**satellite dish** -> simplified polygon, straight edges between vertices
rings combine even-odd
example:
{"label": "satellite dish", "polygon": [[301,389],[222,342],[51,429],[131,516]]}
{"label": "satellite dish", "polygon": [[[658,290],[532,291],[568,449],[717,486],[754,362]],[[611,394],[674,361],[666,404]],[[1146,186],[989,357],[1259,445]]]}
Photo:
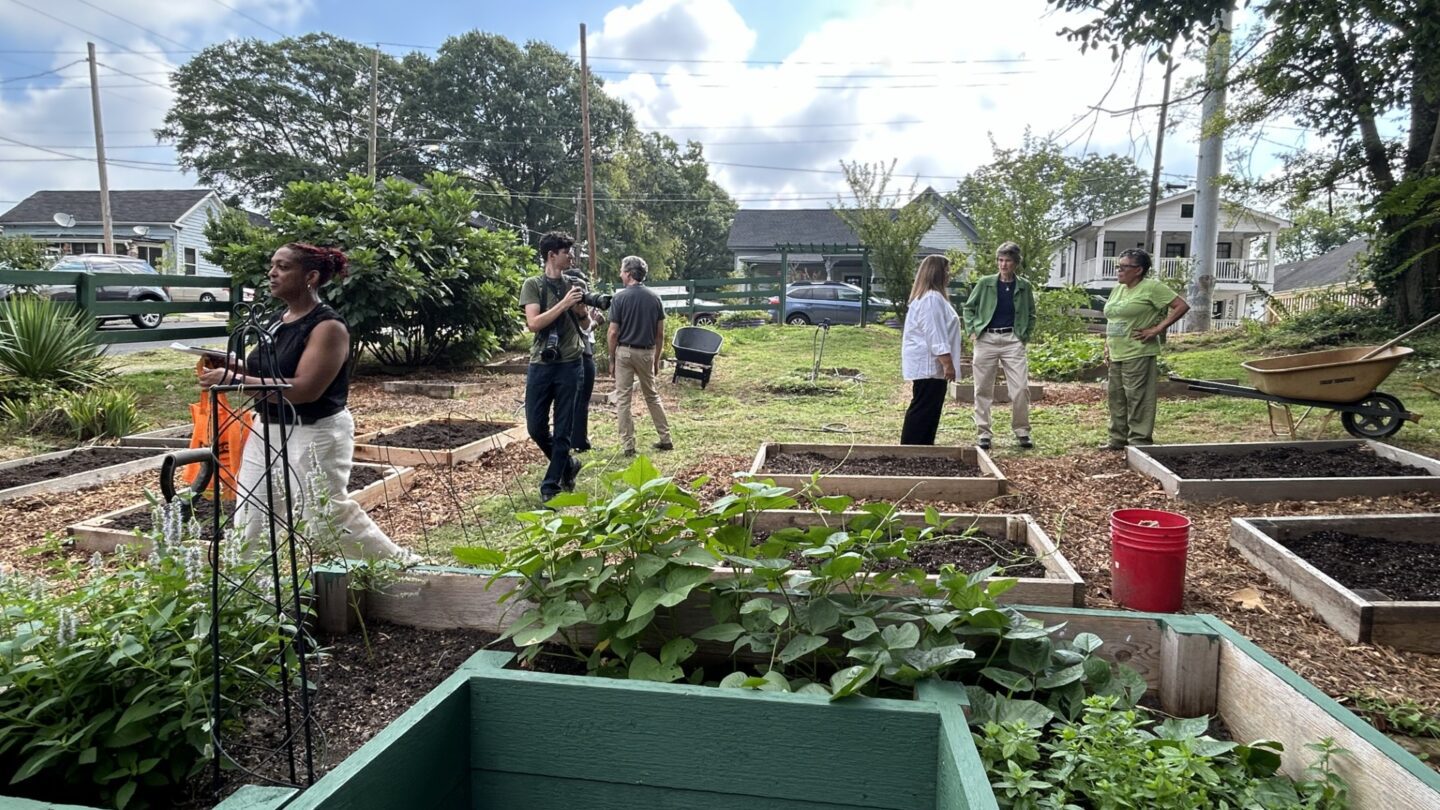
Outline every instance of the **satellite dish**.
{"label": "satellite dish", "polygon": [[59,212],[53,215],[52,220],[59,226],[63,228],[73,228],[76,223],[75,217],[68,213]]}
{"label": "satellite dish", "polygon": [[150,227],[146,225],[137,225],[132,228],[133,233],[142,238],[147,236],[150,231]]}

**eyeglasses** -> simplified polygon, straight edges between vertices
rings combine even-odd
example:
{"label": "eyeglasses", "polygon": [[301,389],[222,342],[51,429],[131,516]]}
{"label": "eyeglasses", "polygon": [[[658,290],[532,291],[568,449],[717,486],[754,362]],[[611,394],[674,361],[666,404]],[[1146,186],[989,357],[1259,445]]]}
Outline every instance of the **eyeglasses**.
{"label": "eyeglasses", "polygon": [[1137,264],[1117,264],[1116,267],[1121,270],[1130,269],[1139,269],[1140,266]]}

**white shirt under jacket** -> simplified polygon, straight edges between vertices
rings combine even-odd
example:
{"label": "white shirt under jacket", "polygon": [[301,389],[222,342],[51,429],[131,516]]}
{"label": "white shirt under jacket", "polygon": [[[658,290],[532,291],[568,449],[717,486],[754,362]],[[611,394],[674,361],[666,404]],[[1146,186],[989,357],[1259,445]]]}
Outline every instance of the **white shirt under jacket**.
{"label": "white shirt under jacket", "polygon": [[962,333],[960,319],[951,303],[939,292],[932,290],[910,304],[904,326],[901,351],[902,373],[905,380],[944,378],[943,368],[936,358],[941,355],[949,354],[958,371],[962,348]]}

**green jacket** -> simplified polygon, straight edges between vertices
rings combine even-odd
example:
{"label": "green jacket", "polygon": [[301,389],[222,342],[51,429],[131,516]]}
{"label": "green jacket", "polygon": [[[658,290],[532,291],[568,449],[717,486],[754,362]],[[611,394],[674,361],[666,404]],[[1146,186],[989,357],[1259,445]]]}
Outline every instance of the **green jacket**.
{"label": "green jacket", "polygon": [[[997,285],[998,273],[984,276],[977,280],[968,298],[963,305],[963,322],[966,333],[976,337],[989,323],[994,315],[998,299]],[[1014,299],[1014,333],[1022,343],[1028,343],[1033,329],[1035,318],[1035,302],[1032,284],[1018,275]]]}

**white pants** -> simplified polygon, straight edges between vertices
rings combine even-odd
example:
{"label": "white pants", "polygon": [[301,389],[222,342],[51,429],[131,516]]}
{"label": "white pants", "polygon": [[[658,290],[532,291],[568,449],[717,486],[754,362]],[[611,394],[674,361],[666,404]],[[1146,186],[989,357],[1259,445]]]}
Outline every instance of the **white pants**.
{"label": "white pants", "polygon": [[977,438],[988,438],[992,437],[991,408],[997,372],[1003,370],[1011,403],[1011,423],[1014,434],[1018,437],[1030,436],[1028,376],[1028,364],[1025,346],[1013,333],[994,333],[982,331],[974,342],[973,354],[974,390],[974,420],[977,430]]}
{"label": "white pants", "polygon": [[[286,512],[286,492],[280,460],[281,430],[286,430],[286,453],[291,471],[290,494],[297,500],[294,518],[305,522],[304,535],[316,551],[324,553],[326,545],[338,544],[338,551],[351,558],[408,557],[412,554],[393,542],[366,513],[360,505],[347,496],[354,451],[354,420],[348,409],[310,424],[267,425],[257,417],[245,446],[239,474],[235,522],[253,551],[270,546],[265,505],[267,454],[265,435],[269,438],[268,465],[271,469],[272,513],[278,516],[276,532],[282,531]],[[328,499],[328,518],[314,511],[322,508],[321,495]],[[323,493],[314,489],[323,486]]]}

